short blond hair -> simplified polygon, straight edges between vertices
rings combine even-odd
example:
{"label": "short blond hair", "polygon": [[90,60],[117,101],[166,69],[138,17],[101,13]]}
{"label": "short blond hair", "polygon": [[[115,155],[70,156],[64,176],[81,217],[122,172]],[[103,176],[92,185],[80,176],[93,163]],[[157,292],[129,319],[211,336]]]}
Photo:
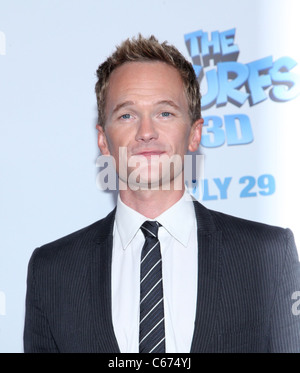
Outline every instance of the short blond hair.
{"label": "short blond hair", "polygon": [[117,46],[115,52],[109,57],[98,67],[97,72],[98,80],[96,84],[95,89],[97,99],[98,115],[98,124],[104,127],[105,123],[105,109],[107,92],[110,76],[113,70],[127,62],[143,62],[160,61],[172,66],[178,71],[182,79],[188,103],[190,119],[192,123],[201,118],[201,96],[199,87],[199,83],[192,65],[178,50],[176,47],[165,42],[161,43],[152,35],[148,38],[144,38],[140,33],[137,38],[128,39]]}

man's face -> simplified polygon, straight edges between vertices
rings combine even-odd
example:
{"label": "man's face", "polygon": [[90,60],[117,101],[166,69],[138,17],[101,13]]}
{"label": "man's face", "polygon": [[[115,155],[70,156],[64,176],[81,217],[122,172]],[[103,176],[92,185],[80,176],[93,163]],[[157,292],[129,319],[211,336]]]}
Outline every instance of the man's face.
{"label": "man's face", "polygon": [[[97,126],[99,131],[98,140],[99,146],[103,155],[112,155],[116,162],[117,172],[120,179],[126,183],[131,174],[142,185],[161,185],[166,181],[173,183],[175,178],[182,177],[183,159],[188,150],[194,151],[198,148],[200,141],[202,120],[200,119],[191,126],[187,99],[185,94],[182,80],[176,69],[162,62],[129,62],[119,67],[111,73],[106,102],[106,122],[104,128]],[[170,174],[163,165],[170,160],[175,160]]]}

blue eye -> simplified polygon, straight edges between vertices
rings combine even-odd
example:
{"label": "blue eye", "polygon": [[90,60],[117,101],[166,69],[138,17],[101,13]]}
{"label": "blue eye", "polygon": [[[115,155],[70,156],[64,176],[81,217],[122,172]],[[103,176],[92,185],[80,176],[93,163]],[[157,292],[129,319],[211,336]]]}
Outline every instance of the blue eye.
{"label": "blue eye", "polygon": [[123,119],[130,119],[131,115],[129,114],[125,114],[120,117]]}
{"label": "blue eye", "polygon": [[160,114],[164,117],[167,117],[171,116],[171,113],[167,112],[163,112]]}

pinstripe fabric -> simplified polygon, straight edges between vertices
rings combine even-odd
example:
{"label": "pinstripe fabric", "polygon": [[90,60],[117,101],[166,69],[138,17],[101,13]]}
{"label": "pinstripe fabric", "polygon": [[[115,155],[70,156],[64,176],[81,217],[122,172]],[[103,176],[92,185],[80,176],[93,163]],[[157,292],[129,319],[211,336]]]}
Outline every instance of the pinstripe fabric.
{"label": "pinstripe fabric", "polygon": [[[248,221],[207,209],[199,203],[194,202],[198,228],[198,288],[195,327],[191,352],[300,352],[300,316],[292,313],[292,306],[298,299],[292,299],[292,294],[300,291],[300,266],[292,232],[290,230]],[[30,260],[28,270],[25,325],[24,332],[24,352],[87,352],[116,353],[120,352],[114,332],[112,321],[111,298],[111,263],[114,217],[114,211],[105,218],[81,230],[35,250]]]}
{"label": "pinstripe fabric", "polygon": [[140,296],[140,312],[139,353],[165,353],[165,339],[164,316],[162,269],[162,262],[160,248],[160,244],[157,236],[159,225],[156,221],[147,221],[140,227],[145,237],[145,242],[141,254]]}

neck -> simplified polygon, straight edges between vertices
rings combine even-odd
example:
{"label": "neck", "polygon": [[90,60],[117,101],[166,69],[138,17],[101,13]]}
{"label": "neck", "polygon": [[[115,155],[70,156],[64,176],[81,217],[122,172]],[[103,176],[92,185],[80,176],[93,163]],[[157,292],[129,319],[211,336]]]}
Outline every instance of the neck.
{"label": "neck", "polygon": [[135,191],[129,189],[125,190],[120,190],[120,197],[123,203],[130,207],[141,214],[151,219],[154,219],[177,202],[184,194],[184,189],[180,190],[141,190]]}

